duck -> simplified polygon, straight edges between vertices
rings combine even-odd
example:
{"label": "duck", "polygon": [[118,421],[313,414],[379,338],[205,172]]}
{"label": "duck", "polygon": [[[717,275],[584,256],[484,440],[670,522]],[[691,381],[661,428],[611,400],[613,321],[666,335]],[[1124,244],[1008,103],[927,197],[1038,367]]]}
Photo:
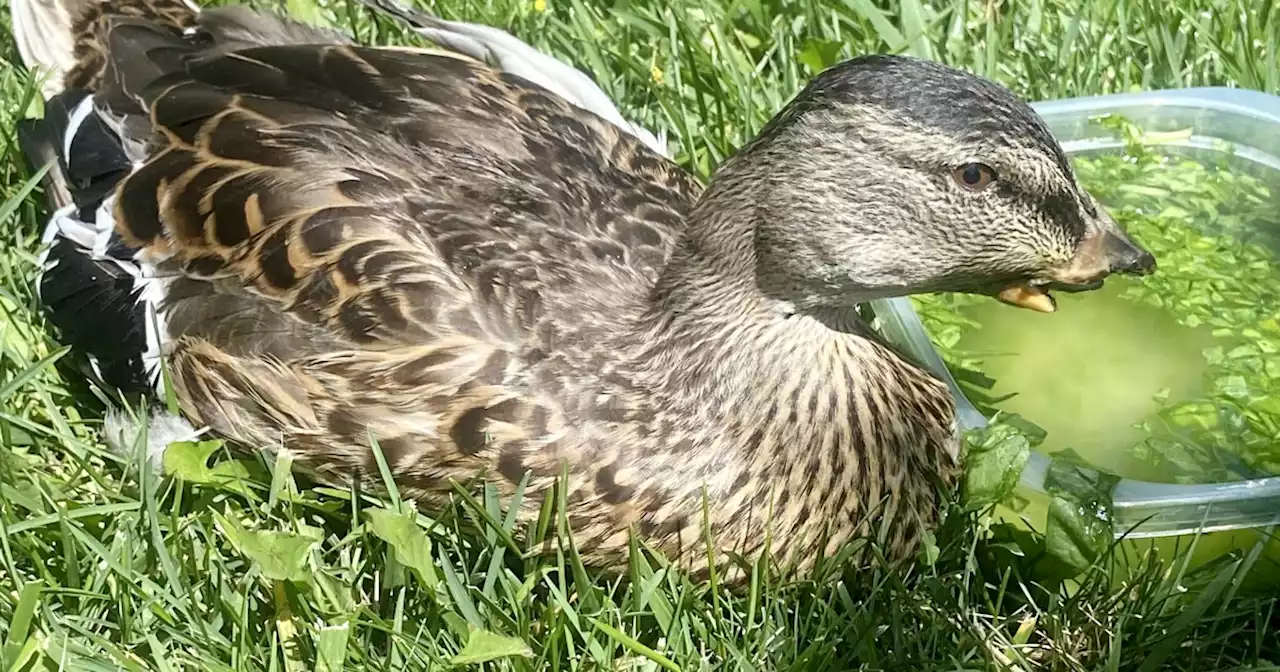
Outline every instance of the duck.
{"label": "duck", "polygon": [[282,452],[318,482],[382,490],[381,459],[402,497],[426,507],[443,506],[458,484],[489,483],[529,523],[553,488],[560,487],[573,546],[589,566],[625,568],[634,538],[696,576],[764,553],[801,571],[855,539],[875,539],[887,559],[908,559],[935,526],[964,461],[951,395],[935,374],[878,334],[862,309],[875,299],[939,292],[978,293],[1033,312],[1054,312],[1053,291],[1093,291],[1111,274],[1152,274],[1156,260],[1082,187],[1048,126],[1025,101],[993,81],[927,60],[883,54],[858,56],[821,71],[703,184],[622,122],[571,102],[545,84],[449,50],[364,46],[335,31],[240,6],[202,8],[177,0],[12,0],[16,39],[29,66],[46,73],[44,116],[22,121],[20,143],[32,166],[50,166],[43,182],[51,210],[37,290],[47,319],[108,385],[153,399],[176,398],[180,421],[248,451]]}

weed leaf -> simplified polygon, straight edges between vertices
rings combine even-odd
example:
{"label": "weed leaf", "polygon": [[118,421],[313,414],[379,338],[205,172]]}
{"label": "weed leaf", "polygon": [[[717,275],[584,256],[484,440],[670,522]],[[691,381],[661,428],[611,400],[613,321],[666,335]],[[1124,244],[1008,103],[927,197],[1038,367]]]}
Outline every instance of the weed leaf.
{"label": "weed leaf", "polygon": [[317,534],[304,535],[280,531],[260,531],[246,529],[232,519],[215,513],[214,517],[232,545],[243,555],[259,565],[263,575],[270,580],[306,582],[310,575],[307,565],[311,549],[320,542]]}
{"label": "weed leaf", "polygon": [[427,587],[433,589],[439,582],[435,564],[431,556],[431,542],[425,530],[418,526],[412,517],[387,508],[376,508],[365,511],[371,531],[391,547],[397,561],[413,570]]}
{"label": "weed leaf", "polygon": [[487,630],[477,629],[472,632],[462,650],[451,659],[451,664],[455,666],[470,665],[511,657],[529,657],[533,655],[529,646],[521,639],[494,633]]}

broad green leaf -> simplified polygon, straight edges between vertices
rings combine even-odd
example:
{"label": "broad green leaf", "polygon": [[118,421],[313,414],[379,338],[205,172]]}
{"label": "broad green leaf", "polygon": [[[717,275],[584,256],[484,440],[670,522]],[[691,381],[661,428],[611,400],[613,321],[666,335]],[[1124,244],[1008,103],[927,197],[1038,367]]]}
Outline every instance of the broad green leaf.
{"label": "broad green leaf", "polygon": [[937,543],[935,535],[929,530],[925,530],[922,536],[920,554],[922,563],[926,566],[932,566],[936,564],[940,556],[940,549]]}
{"label": "broad green leaf", "polygon": [[1013,428],[1026,438],[1032,448],[1042,444],[1047,437],[1047,430],[1019,414],[1003,411],[997,416],[996,421]]}
{"label": "broad green leaf", "polygon": [[233,519],[215,513],[214,517],[232,545],[242,554],[260,566],[263,576],[271,580],[307,582],[311,573],[307,567],[311,549],[321,541],[314,534],[304,535],[280,531],[260,531],[246,529]]}
{"label": "broad green leaf", "polygon": [[220,439],[195,442],[177,442],[170,444],[163,454],[163,465],[166,472],[175,476],[184,481],[221,488],[242,494],[249,494],[250,490],[246,482],[250,475],[244,464],[237,460],[229,460],[221,462],[210,468],[207,463],[213,455],[225,445]]}
{"label": "broad green leaf", "polygon": [[1269,396],[1255,400],[1250,405],[1257,410],[1261,412],[1275,415],[1280,418],[1280,395],[1275,396]]}
{"label": "broad green leaf", "polygon": [[411,515],[384,508],[373,508],[365,511],[370,530],[392,548],[395,557],[398,562],[414,571],[428,588],[433,589],[439,582],[436,565],[431,556],[431,541],[425,530],[419,526]]}
{"label": "broad green leaf", "polygon": [[1119,478],[1056,460],[1050,466],[1045,482],[1046,490],[1051,496],[1045,535],[1046,551],[1078,573],[1085,570],[1109,547],[1114,537],[1111,494]]}
{"label": "broad green leaf", "polygon": [[472,665],[512,657],[532,657],[533,653],[529,646],[522,640],[518,638],[498,634],[482,629],[478,629],[471,632],[466,644],[450,661],[453,666]]}
{"label": "broad green leaf", "polygon": [[1244,377],[1237,375],[1233,375],[1222,378],[1217,382],[1218,391],[1228,397],[1235,399],[1246,399],[1249,395],[1249,386]]}
{"label": "broad green leaf", "polygon": [[972,509],[981,509],[1003,501],[1013,494],[1021,474],[1030,456],[1031,447],[1027,438],[1012,426],[994,424],[970,434],[965,460],[964,495],[967,506]]}
{"label": "broad green leaf", "polygon": [[1053,497],[1049,508],[1045,542],[1048,553],[1062,561],[1077,573],[1087,569],[1111,540],[1111,526],[1095,515],[1095,511],[1088,509],[1065,497]]}

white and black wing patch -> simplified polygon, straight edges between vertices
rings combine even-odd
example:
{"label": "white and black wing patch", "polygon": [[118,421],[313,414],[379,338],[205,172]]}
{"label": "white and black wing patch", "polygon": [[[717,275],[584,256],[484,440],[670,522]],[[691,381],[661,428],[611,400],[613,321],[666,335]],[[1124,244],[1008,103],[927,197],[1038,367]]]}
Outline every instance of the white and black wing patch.
{"label": "white and black wing patch", "polygon": [[138,259],[138,250],[126,245],[114,229],[112,214],[115,188],[135,167],[114,130],[97,113],[92,95],[82,91],[67,90],[46,102],[44,118],[23,120],[18,133],[24,156],[57,158],[51,170],[60,172],[59,187],[67,191],[53,201],[60,206],[54,211],[44,232],[38,293],[48,317],[60,333],[62,342],[86,356],[101,381],[126,393],[150,393],[158,384],[160,340],[152,326],[157,323],[155,309],[164,287],[152,274],[153,269]]}

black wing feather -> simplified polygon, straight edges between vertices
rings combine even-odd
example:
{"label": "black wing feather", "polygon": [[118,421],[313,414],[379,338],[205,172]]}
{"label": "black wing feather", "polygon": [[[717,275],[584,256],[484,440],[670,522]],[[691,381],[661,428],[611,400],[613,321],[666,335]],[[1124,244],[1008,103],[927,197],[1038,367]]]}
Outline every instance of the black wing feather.
{"label": "black wing feather", "polygon": [[[39,291],[47,316],[60,333],[62,341],[95,361],[104,383],[131,394],[149,389],[141,356],[146,350],[145,310],[137,299],[134,275],[126,269],[134,265],[135,251],[112,232],[103,257],[96,257],[93,251],[62,235],[53,236],[39,284]],[[55,209],[71,201],[76,206],[71,225],[96,230],[98,210],[132,166],[116,134],[95,114],[90,114],[74,129],[73,150],[68,157],[63,151],[75,109],[91,94],[81,90],[68,90],[50,99],[45,106],[45,118],[23,120],[19,126],[19,144],[33,171],[56,161],[46,185],[51,206]]]}

